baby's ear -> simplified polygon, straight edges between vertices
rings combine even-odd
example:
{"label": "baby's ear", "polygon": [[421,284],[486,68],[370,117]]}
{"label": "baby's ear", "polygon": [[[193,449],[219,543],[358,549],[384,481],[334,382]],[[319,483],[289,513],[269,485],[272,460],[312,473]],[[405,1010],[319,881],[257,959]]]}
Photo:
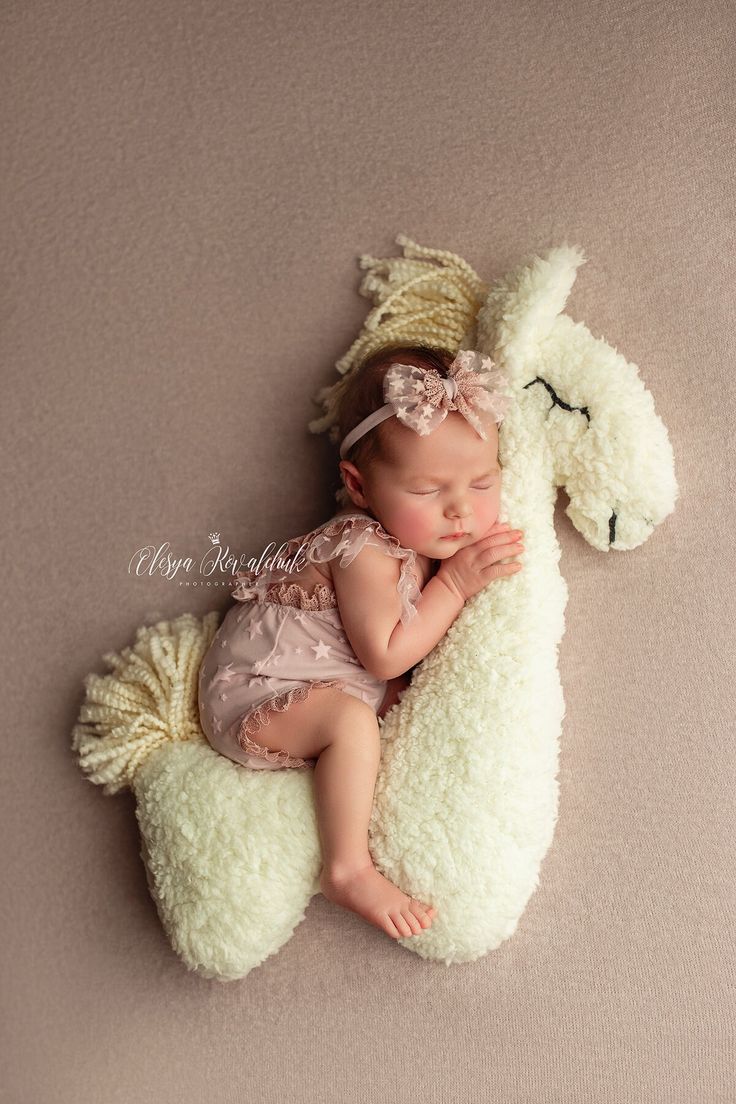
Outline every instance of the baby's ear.
{"label": "baby's ear", "polygon": [[341,475],[348,499],[357,506],[363,508],[368,504],[364,494],[363,478],[356,466],[349,461],[341,461],[339,465]]}

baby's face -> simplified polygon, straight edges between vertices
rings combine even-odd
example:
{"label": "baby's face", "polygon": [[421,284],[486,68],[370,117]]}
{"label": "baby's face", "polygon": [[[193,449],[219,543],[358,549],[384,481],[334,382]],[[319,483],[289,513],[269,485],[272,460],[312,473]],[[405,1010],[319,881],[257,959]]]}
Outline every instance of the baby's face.
{"label": "baby's face", "polygon": [[501,473],[498,461],[498,427],[489,415],[480,414],[488,440],[483,440],[459,412],[449,412],[441,424],[424,438],[398,422],[389,438],[390,462],[377,462],[366,474],[364,485],[368,507],[387,531],[397,537],[401,545],[433,559],[447,559],[459,549],[480,539],[498,519],[501,487]]}

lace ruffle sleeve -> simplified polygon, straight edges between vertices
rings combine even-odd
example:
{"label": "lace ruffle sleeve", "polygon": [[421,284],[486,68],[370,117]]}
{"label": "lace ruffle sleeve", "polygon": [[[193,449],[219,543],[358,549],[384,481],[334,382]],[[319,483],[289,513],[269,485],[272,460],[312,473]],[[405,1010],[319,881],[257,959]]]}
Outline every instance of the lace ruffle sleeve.
{"label": "lace ruffle sleeve", "polygon": [[238,601],[244,602],[259,597],[265,590],[269,580],[263,575],[258,575],[250,569],[237,572],[234,585],[230,596]]}
{"label": "lace ruffle sleeve", "polygon": [[415,551],[401,546],[399,541],[385,530],[379,522],[362,514],[350,514],[336,517],[309,533],[292,539],[283,545],[282,560],[292,562],[292,569],[272,567],[257,573],[249,569],[237,573],[232,597],[239,601],[262,598],[268,586],[289,580],[293,571],[303,567],[306,562],[321,563],[338,558],[341,567],[348,566],[366,545],[378,546],[387,554],[400,560],[400,571],[397,589],[401,599],[401,622],[407,625],[417,614],[417,603],[421,593],[417,576]]}
{"label": "lace ruffle sleeve", "polygon": [[416,552],[401,546],[399,541],[382,527],[378,521],[361,514],[339,516],[314,531],[304,551],[306,556],[311,562],[323,562],[339,557],[340,567],[348,566],[366,545],[382,548],[387,555],[400,559],[400,572],[397,589],[401,599],[401,622],[407,625],[417,614],[417,603],[421,593],[416,574]]}

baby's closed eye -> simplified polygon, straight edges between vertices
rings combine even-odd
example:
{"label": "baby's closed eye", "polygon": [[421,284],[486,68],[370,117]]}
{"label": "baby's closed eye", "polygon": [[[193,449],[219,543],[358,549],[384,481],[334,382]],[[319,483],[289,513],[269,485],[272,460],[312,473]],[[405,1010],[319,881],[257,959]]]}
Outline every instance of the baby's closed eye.
{"label": "baby's closed eye", "polygon": [[[414,489],[410,491],[411,494],[418,495],[435,495],[439,493],[440,488],[431,488],[427,489]],[[472,484],[470,490],[483,491],[491,490],[494,486],[494,481],[490,481],[482,484]]]}

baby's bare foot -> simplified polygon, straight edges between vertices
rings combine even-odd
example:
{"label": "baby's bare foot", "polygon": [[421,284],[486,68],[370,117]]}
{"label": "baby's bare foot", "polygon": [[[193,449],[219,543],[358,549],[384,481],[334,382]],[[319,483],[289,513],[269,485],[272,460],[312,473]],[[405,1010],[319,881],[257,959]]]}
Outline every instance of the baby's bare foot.
{"label": "baby's bare foot", "polygon": [[437,910],[403,893],[400,889],[378,872],[372,863],[351,872],[330,872],[323,867],[319,881],[321,891],[326,898],[339,905],[357,913],[395,939],[418,934],[430,927]]}

